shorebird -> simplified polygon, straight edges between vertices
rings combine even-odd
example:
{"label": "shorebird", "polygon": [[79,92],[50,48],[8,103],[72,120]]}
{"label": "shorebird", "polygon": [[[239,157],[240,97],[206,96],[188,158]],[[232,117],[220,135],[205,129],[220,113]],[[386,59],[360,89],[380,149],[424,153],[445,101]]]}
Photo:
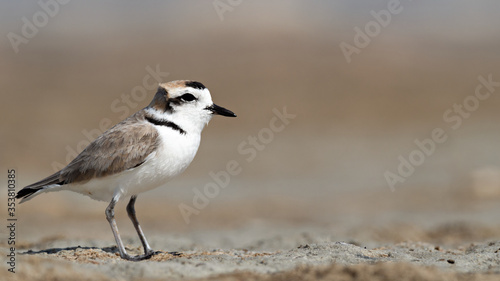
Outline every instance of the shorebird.
{"label": "shorebird", "polygon": [[[22,198],[20,204],[42,193],[63,190],[68,190],[88,196],[93,199],[110,202],[105,211],[106,217],[111,227],[121,258],[133,261],[147,259],[156,253],[149,245],[136,217],[135,204],[138,194],[157,188],[184,171],[192,161],[199,147],[202,130],[214,115],[237,117],[233,112],[213,103],[209,90],[200,82],[184,80],[180,80],[160,84],[156,94],[149,105],[106,131],[91,143],[72,161],[63,169],[44,179],[25,187],[17,193],[16,198]],[[127,253],[120,237],[114,214],[114,208],[118,201],[130,197],[126,210],[136,230],[144,249],[144,254],[133,256]]]}

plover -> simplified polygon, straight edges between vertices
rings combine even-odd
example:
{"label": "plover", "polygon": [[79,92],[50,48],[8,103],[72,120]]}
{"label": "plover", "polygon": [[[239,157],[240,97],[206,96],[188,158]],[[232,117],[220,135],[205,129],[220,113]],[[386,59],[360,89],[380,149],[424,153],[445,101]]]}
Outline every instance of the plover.
{"label": "plover", "polygon": [[[200,144],[201,132],[214,114],[231,117],[237,117],[233,112],[213,103],[208,89],[201,82],[183,80],[159,84],[157,92],[149,105],[106,131],[85,148],[78,156],[63,169],[40,181],[25,187],[17,193],[16,198],[22,198],[20,204],[42,193],[63,190],[69,190],[88,196],[93,199],[110,202],[105,211],[106,217],[111,227],[121,258],[136,261],[150,258],[155,253],[149,245],[136,217],[135,204],[138,194],[158,187],[185,170],[194,158]],[[114,215],[114,208],[118,200],[131,197],[126,209],[144,248],[144,254],[133,256],[127,253],[120,237]]]}

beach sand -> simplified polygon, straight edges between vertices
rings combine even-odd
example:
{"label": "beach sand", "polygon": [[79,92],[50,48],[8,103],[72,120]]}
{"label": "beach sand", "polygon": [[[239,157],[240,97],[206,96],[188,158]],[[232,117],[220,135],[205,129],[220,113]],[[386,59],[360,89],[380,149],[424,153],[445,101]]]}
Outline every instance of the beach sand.
{"label": "beach sand", "polygon": [[[292,200],[267,199],[256,195],[229,201],[215,199],[210,206],[187,225],[182,219],[174,201],[161,199],[169,190],[154,191],[138,198],[137,210],[140,221],[152,247],[160,252],[147,261],[135,262],[125,261],[120,258],[104,213],[105,204],[67,193],[47,194],[19,207],[21,219],[18,223],[16,274],[7,273],[6,263],[2,265],[2,276],[8,280],[418,280],[496,280],[500,271],[500,227],[495,221],[496,214],[500,211],[493,200],[477,199],[464,191],[450,196],[443,211],[443,199],[432,198],[433,190],[424,188],[413,192],[401,191],[362,195],[346,192],[324,200],[318,198],[304,205]],[[121,209],[117,214],[118,224],[127,249],[134,254],[140,254],[142,249],[125,212]],[[332,211],[332,206],[341,205],[343,200],[353,203],[347,210]],[[394,212],[394,202],[400,202],[404,211]],[[419,208],[420,200],[426,200],[425,208]],[[6,248],[2,248],[2,257],[8,254]],[[75,203],[78,208],[67,207]]]}

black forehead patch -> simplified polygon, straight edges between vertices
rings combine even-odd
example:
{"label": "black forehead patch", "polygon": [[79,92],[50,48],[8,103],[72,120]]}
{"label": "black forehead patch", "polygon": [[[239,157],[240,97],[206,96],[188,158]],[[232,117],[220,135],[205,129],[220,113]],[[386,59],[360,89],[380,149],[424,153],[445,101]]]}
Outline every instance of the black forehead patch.
{"label": "black forehead patch", "polygon": [[207,88],[201,83],[196,81],[190,81],[185,83],[186,86],[189,87],[202,90]]}

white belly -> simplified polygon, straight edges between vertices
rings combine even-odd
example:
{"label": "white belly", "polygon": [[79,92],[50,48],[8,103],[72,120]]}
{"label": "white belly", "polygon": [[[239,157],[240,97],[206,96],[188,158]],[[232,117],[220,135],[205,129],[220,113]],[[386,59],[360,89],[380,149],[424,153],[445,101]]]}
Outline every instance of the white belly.
{"label": "white belly", "polygon": [[200,134],[189,134],[183,135],[167,127],[156,126],[163,141],[156,151],[151,154],[143,164],[138,167],[113,175],[100,178],[94,179],[82,184],[71,184],[63,186],[63,189],[74,191],[88,196],[95,200],[110,201],[115,194],[119,194],[122,198],[125,197],[139,194],[161,186],[177,175],[181,173],[189,166],[197,152],[200,142]]}

